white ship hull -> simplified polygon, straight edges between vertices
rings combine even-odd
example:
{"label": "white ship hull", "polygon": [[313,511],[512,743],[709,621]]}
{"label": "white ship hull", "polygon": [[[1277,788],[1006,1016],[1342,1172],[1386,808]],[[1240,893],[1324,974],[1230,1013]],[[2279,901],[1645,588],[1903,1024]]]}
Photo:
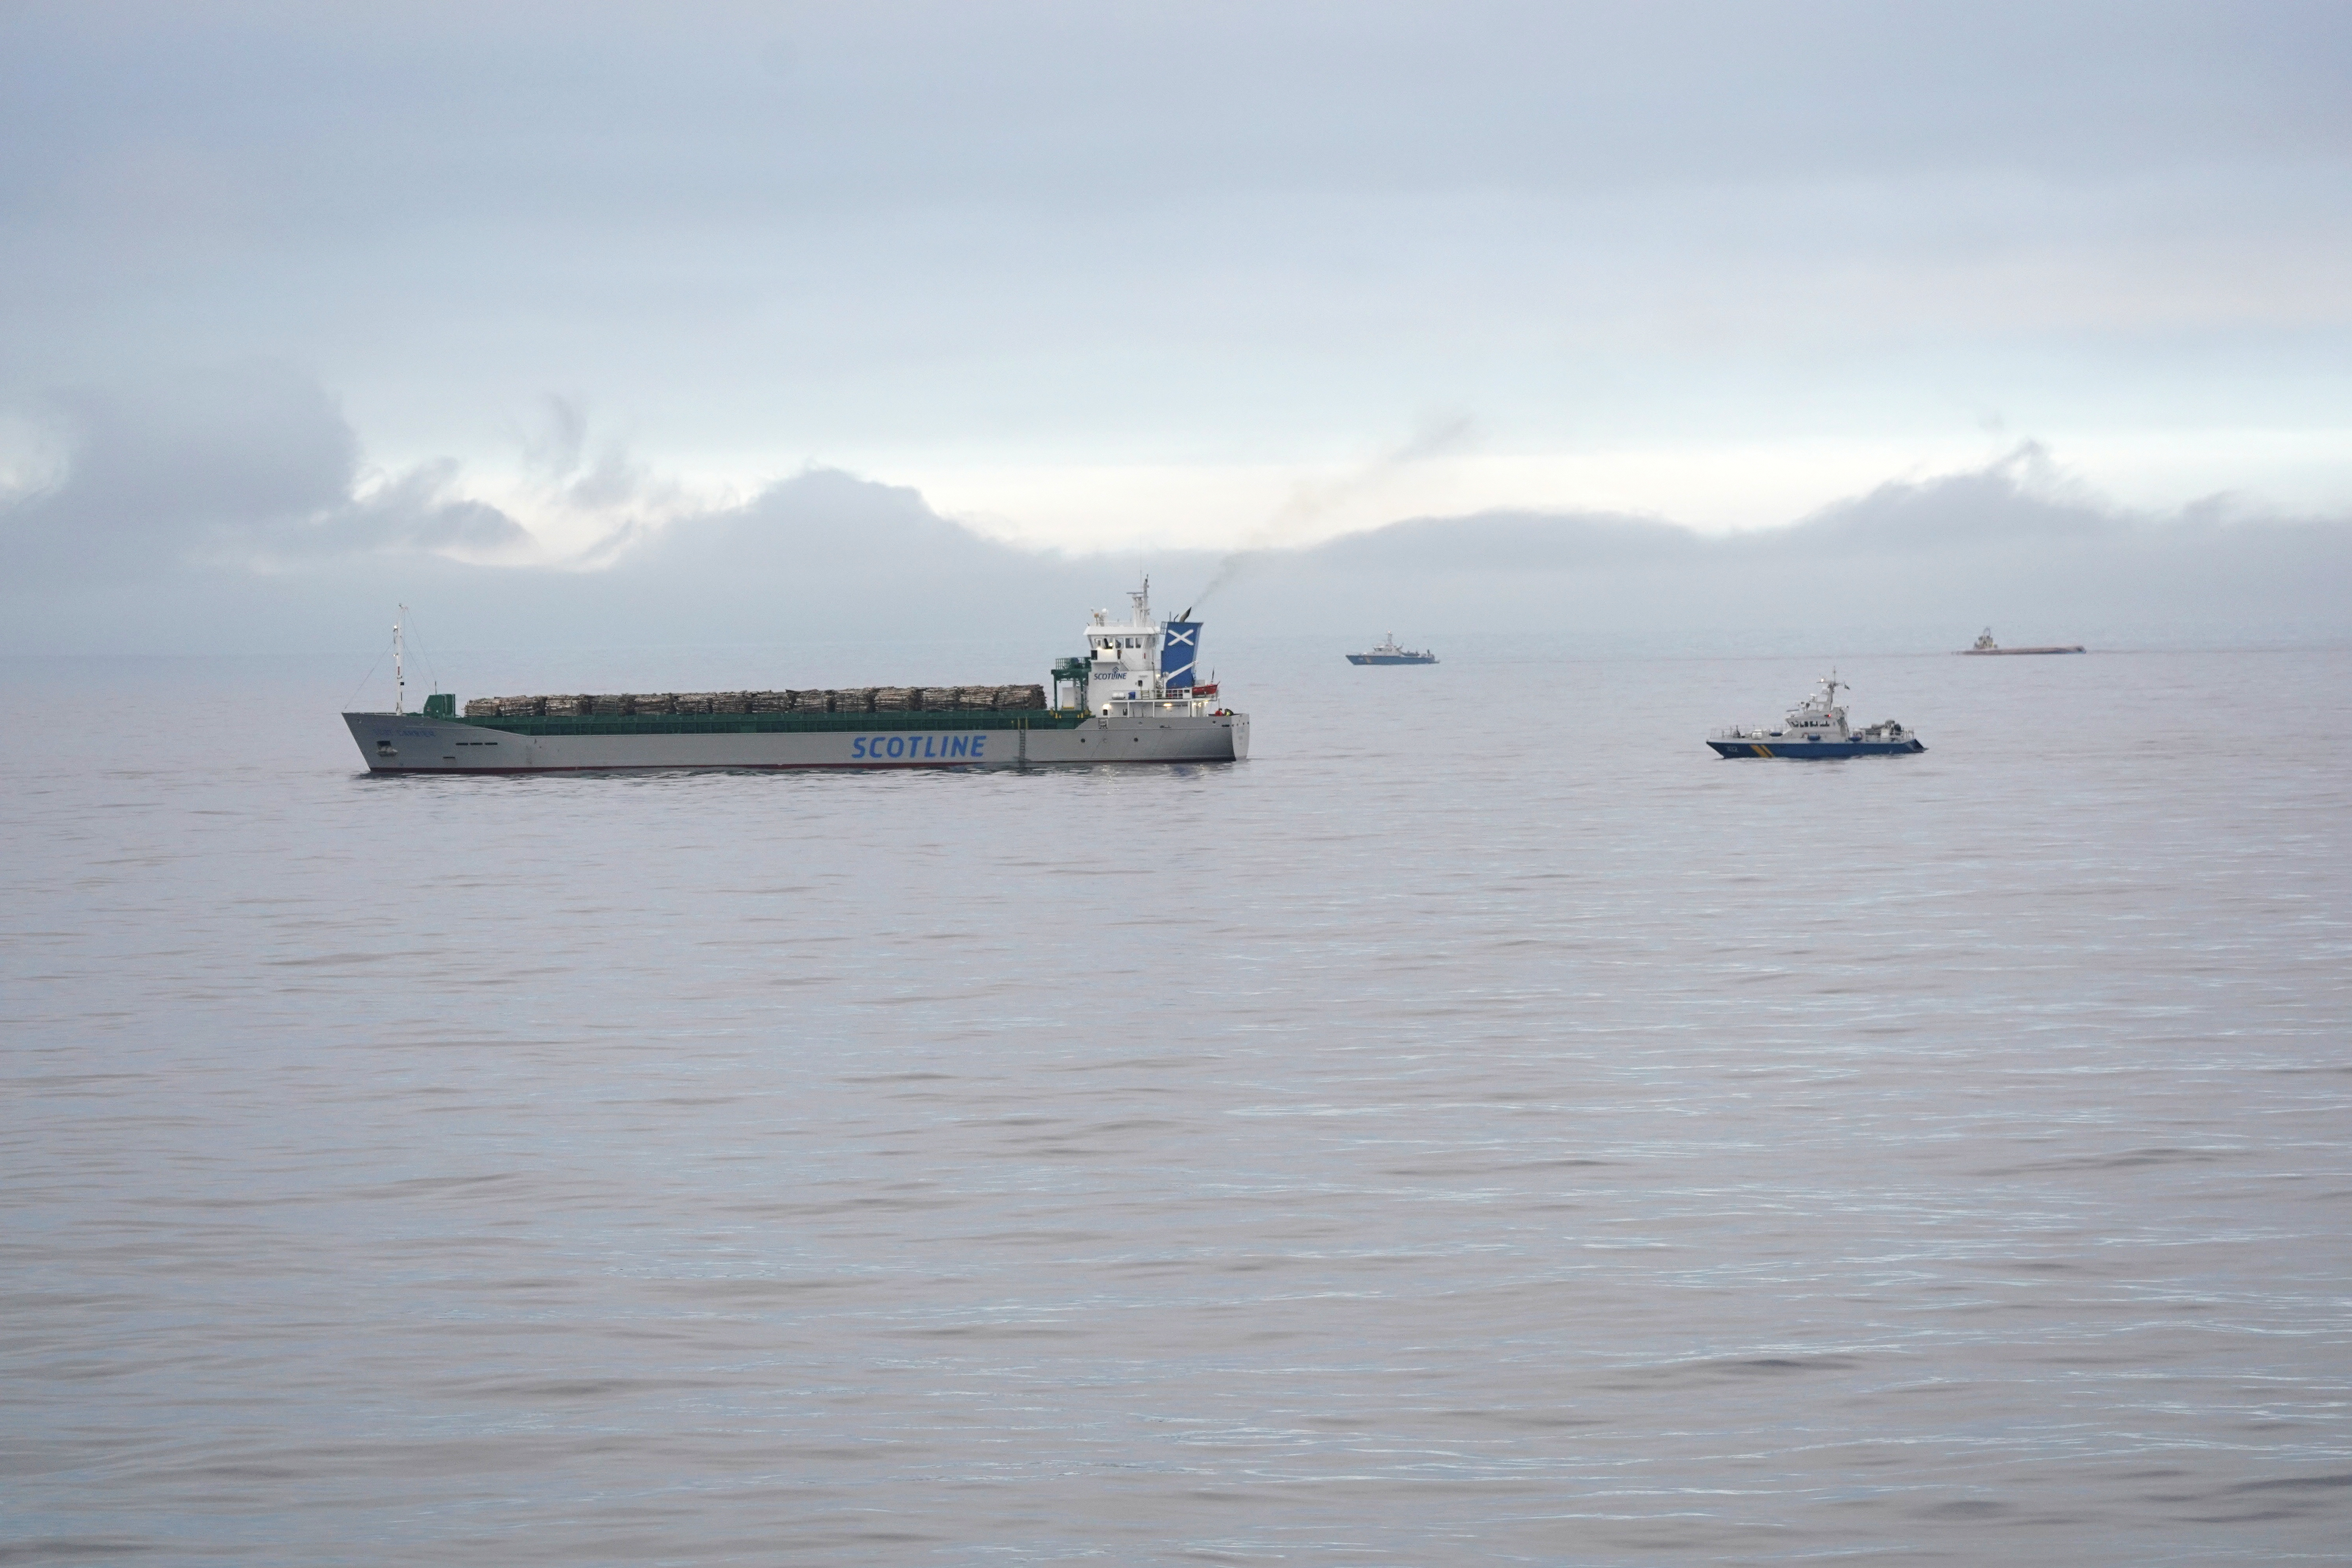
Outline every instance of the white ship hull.
{"label": "white ship hull", "polygon": [[660,727],[520,720],[427,718],[381,712],[343,715],[368,768],[375,773],[489,773],[677,769],[959,768],[1061,764],[1227,762],[1247,758],[1249,727],[1247,715],[1180,712],[1011,718],[993,727],[978,714],[958,727],[930,727],[913,715],[900,724],[863,728],[844,720],[826,724],[680,720]]}

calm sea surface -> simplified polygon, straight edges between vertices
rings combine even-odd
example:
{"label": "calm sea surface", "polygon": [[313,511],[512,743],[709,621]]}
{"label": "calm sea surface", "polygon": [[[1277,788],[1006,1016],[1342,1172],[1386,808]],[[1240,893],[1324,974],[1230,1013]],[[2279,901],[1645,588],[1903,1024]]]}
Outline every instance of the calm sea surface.
{"label": "calm sea surface", "polygon": [[[0,913],[0,1561],[376,1564],[1232,1563],[2352,1562],[2352,655],[2336,651],[1840,658],[1858,717],[1915,724],[1927,754],[1822,766],[1715,760],[1703,734],[1797,699],[1829,660],[1586,661],[1499,639],[1431,669],[1353,670],[1319,645],[1213,647],[1258,754],[1235,767],[1003,773],[369,779],[334,714],[356,672],[247,663],[7,664]],[[670,653],[617,688],[759,677]]]}

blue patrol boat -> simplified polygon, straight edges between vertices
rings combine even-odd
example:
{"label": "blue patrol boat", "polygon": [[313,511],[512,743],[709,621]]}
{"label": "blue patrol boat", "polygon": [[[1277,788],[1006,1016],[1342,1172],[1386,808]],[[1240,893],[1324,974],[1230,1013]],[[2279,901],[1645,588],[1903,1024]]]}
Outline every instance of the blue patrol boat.
{"label": "blue patrol boat", "polygon": [[1733,726],[1718,731],[1706,743],[1721,756],[1822,760],[1867,755],[1906,754],[1925,752],[1924,743],[1903,725],[1891,720],[1858,728],[1850,727],[1846,710],[1834,700],[1842,684],[1833,671],[1821,682],[1822,689],[1790,710],[1780,726]]}

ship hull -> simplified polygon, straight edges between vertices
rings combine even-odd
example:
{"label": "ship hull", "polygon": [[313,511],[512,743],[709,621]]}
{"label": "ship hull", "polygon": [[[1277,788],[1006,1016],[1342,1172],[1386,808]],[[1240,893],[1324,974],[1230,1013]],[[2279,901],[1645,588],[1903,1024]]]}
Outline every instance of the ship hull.
{"label": "ship hull", "polygon": [[454,719],[375,713],[345,713],[346,723],[371,773],[520,773],[682,769],[747,770],[991,768],[1029,765],[1228,762],[1246,759],[1249,724],[1243,714],[1072,715],[1042,712],[1014,716],[977,713],[884,715],[806,719],[723,716],[667,720]]}
{"label": "ship hull", "polygon": [[1432,665],[1439,662],[1434,656],[1408,657],[1365,654],[1350,654],[1346,657],[1352,665],[1370,666]]}
{"label": "ship hull", "polygon": [[1757,757],[1792,760],[1833,760],[1861,756],[1922,753],[1927,748],[1916,739],[1895,742],[1820,742],[1741,739],[1738,740],[1710,740],[1706,742],[1722,758]]}
{"label": "ship hull", "polygon": [[1964,657],[1999,657],[2070,655],[2079,655],[2086,652],[2085,646],[1975,648],[1958,650]]}

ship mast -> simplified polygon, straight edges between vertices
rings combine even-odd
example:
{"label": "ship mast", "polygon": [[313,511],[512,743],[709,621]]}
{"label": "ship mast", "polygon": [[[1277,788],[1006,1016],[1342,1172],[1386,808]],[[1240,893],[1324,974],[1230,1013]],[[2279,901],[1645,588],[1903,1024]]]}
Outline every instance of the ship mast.
{"label": "ship mast", "polygon": [[406,606],[403,604],[397,606],[397,614],[393,630],[394,635],[395,691],[395,715],[404,714],[404,623]]}

